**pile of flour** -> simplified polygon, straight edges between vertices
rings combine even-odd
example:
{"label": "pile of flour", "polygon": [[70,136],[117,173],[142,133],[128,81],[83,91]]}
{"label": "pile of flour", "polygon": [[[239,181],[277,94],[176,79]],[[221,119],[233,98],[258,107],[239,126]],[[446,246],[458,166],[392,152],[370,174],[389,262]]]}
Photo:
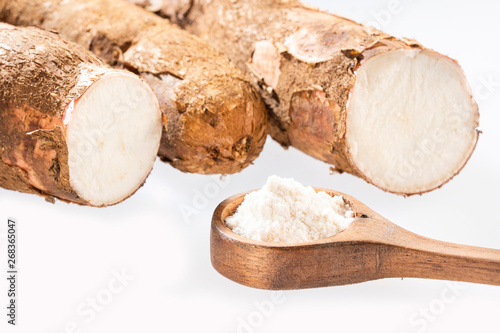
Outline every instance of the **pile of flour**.
{"label": "pile of flour", "polygon": [[324,192],[315,192],[312,187],[304,186],[292,179],[286,179],[271,175],[263,188],[247,195],[235,214],[226,218],[225,223],[232,231],[245,237],[259,241],[286,243],[299,243],[313,241],[330,237],[346,229],[354,219],[354,213],[344,201],[341,196],[331,196]]}

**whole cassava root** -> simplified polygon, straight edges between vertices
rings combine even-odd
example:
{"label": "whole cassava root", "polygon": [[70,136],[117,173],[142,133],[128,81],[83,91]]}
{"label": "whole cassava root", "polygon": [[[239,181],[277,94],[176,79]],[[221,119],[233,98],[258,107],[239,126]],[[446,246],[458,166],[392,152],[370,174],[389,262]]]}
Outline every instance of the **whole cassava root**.
{"label": "whole cassava root", "polygon": [[64,201],[93,206],[103,206],[115,204],[129,197],[142,185],[149,174],[156,158],[161,138],[162,122],[158,101],[151,88],[137,76],[126,71],[111,69],[89,51],[65,40],[56,34],[33,28],[22,28],[0,23],[0,186],[7,189],[36,194],[50,198],[56,197]]}
{"label": "whole cassava root", "polygon": [[207,45],[198,38],[184,31],[155,15],[121,0],[0,0],[0,20],[17,25],[32,25],[54,31],[92,51],[114,67],[125,68],[140,75],[152,86],[159,99],[161,108],[165,116],[165,127],[159,152],[161,159],[186,172],[212,174],[216,173],[227,174],[238,172],[250,164],[262,150],[267,134],[267,112],[259,94],[253,88],[246,77],[223,55]]}
{"label": "whole cassava root", "polygon": [[263,97],[270,112],[270,134],[285,147],[292,146],[310,155],[335,166],[336,171],[351,173],[387,191],[407,195],[423,193],[442,186],[461,170],[473,152],[477,141],[478,109],[462,70],[455,61],[423,47],[415,41],[395,38],[375,29],[367,27],[341,17],[321,12],[293,0],[158,0],[128,0],[164,16],[205,40],[229,56],[232,61],[251,78]]}

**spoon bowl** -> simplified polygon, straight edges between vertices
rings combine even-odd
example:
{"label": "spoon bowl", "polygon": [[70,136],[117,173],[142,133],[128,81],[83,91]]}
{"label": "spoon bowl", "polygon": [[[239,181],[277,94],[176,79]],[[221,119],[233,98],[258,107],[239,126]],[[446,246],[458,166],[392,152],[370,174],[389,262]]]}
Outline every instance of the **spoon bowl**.
{"label": "spoon bowl", "polygon": [[215,210],[212,221],[210,241],[212,266],[222,275],[238,283],[255,288],[276,290],[299,289],[351,284],[385,278],[423,278],[461,281],[496,285],[500,285],[500,250],[496,250],[455,244],[434,240],[417,235],[402,228],[384,218],[353,197],[335,191],[315,188],[316,192],[323,191],[332,196],[340,194],[355,213],[355,219],[347,229],[331,237],[312,242],[293,244],[255,241],[236,234],[225,225],[225,219],[234,214],[249,192],[236,195],[225,200]]}

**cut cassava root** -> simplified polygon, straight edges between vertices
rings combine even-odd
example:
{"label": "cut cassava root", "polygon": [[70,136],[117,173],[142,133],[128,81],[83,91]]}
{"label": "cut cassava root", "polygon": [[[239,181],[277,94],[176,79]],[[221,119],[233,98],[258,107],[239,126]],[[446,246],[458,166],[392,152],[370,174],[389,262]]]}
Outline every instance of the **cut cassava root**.
{"label": "cut cassava root", "polygon": [[422,192],[439,187],[460,171],[474,150],[477,140],[477,108],[460,68],[452,61],[428,50],[394,50],[377,55],[369,59],[356,73],[356,81],[349,101],[346,125],[346,145],[356,168],[376,185],[383,188],[390,186],[392,191],[403,193]]}
{"label": "cut cassava root", "polygon": [[253,83],[260,91],[270,111],[270,134],[285,147],[292,146],[310,155],[335,166],[337,170],[351,173],[387,191],[405,195],[424,193],[442,186],[460,171],[469,159],[477,142],[478,110],[463,72],[457,63],[410,40],[397,39],[382,32],[341,17],[324,13],[293,0],[154,0],[127,0],[160,13],[227,54],[235,64],[253,79]]}
{"label": "cut cassava root", "polygon": [[161,112],[154,92],[142,79],[126,71],[111,69],[90,52],[52,33],[33,28],[20,28],[0,23],[0,186],[12,190],[37,194],[50,198],[55,197],[65,201],[94,206],[103,206],[115,204],[129,197],[142,185],[152,169],[160,143],[162,127]]}
{"label": "cut cassava root", "polygon": [[165,118],[165,127],[159,152],[160,157],[182,171],[209,174],[219,173],[226,174],[238,172],[250,164],[261,153],[267,134],[267,112],[259,94],[255,91],[244,75],[223,55],[207,45],[198,38],[184,31],[155,15],[121,0],[0,0],[0,20],[16,25],[32,25],[54,31],[94,52],[112,66],[127,69],[142,76],[152,87],[157,95]]}

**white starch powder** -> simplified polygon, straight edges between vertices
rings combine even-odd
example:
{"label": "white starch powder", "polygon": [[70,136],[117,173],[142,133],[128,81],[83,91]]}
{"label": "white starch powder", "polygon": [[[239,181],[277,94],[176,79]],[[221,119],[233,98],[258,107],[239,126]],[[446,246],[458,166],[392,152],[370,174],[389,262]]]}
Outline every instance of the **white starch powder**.
{"label": "white starch powder", "polygon": [[225,223],[232,231],[245,237],[259,241],[287,243],[297,243],[313,241],[330,237],[346,229],[354,219],[354,213],[344,201],[341,196],[331,196],[324,192],[316,193],[312,187],[304,186],[292,179],[286,179],[271,175],[263,188],[247,195],[235,214],[226,218]]}

